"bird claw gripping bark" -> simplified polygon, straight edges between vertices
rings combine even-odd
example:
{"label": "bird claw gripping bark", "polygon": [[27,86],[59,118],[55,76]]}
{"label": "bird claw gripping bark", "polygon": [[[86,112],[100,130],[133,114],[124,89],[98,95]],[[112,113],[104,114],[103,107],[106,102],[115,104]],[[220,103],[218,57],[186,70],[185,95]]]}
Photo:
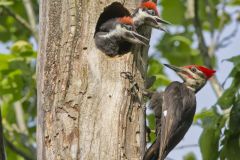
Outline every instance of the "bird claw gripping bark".
{"label": "bird claw gripping bark", "polygon": [[139,87],[135,80],[134,79],[134,75],[133,77],[132,73],[128,72],[121,72],[121,77],[122,77],[129,80],[131,86],[130,87],[128,90],[128,92],[132,95],[136,95],[139,91]]}
{"label": "bird claw gripping bark", "polygon": [[[145,114],[146,108],[145,102],[144,101],[143,103],[140,97],[141,97],[140,93],[141,95],[140,90],[142,88],[140,88],[135,80],[133,75],[131,74],[133,73],[127,72],[121,72],[121,77],[125,78],[123,79],[128,79],[130,83],[130,89],[129,87],[128,92],[131,96],[132,95],[136,97],[139,104],[139,108],[140,106]],[[132,104],[129,109],[129,119],[131,119],[131,116],[133,108],[132,107],[131,108]],[[144,89],[143,91],[143,96],[144,94]]]}

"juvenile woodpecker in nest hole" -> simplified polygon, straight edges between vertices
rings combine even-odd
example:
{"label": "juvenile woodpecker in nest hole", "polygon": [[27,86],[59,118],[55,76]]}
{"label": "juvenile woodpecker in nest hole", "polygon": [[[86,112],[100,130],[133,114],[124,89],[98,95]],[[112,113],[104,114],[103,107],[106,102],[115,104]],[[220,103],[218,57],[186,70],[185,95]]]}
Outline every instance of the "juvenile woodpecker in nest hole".
{"label": "juvenile woodpecker in nest hole", "polygon": [[168,154],[182,139],[188,130],[192,123],[196,108],[196,99],[195,95],[206,83],[209,78],[212,77],[215,71],[202,66],[194,65],[186,66],[182,67],[178,67],[171,65],[166,64],[164,65],[173,70],[183,79],[182,83],[176,81],[171,83],[165,90],[165,91],[160,93],[156,92],[152,96],[150,104],[154,112],[156,119],[156,140],[145,153],[143,160],[164,160]]}
{"label": "juvenile woodpecker in nest hole", "polygon": [[98,49],[99,49],[106,54],[110,56],[114,56],[114,55],[126,53],[130,51],[132,43],[133,44],[139,44],[148,46],[149,41],[150,40],[146,38],[137,33],[131,17],[122,17],[118,18],[110,19],[101,25],[99,30],[95,35],[95,43]]}
{"label": "juvenile woodpecker in nest hole", "polygon": [[161,19],[157,10],[157,7],[155,3],[150,1],[145,1],[147,2],[142,2],[138,8],[136,9],[132,15],[134,24],[137,28],[138,27],[144,24],[145,24],[151,27],[165,31],[166,31],[162,24],[170,24],[170,23],[166,21]]}

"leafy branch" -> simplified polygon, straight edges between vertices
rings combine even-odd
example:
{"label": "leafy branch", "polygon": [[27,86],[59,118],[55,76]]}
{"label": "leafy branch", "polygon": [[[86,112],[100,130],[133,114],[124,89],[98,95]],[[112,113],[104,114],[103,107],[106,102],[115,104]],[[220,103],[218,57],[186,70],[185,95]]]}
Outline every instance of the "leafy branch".
{"label": "leafy branch", "polygon": [[19,23],[25,28],[32,33],[33,36],[36,40],[37,42],[38,38],[38,34],[30,24],[22,17],[18,14],[13,11],[13,10],[6,6],[0,6],[11,16]]}

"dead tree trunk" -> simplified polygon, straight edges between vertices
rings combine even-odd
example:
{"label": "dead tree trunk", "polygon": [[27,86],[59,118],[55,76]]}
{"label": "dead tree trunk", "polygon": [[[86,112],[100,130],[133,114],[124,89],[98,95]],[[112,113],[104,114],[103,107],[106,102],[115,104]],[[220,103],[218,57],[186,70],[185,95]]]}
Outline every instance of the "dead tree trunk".
{"label": "dead tree trunk", "polygon": [[[139,87],[144,89],[144,81],[145,77],[147,56],[146,49],[134,47],[133,52],[117,57],[109,57],[99,51],[95,46],[93,38],[97,21],[99,16],[105,7],[111,4],[114,0],[67,0],[63,1],[59,0],[42,0],[40,3],[40,33],[38,63],[38,116],[37,133],[38,159],[63,160],[77,159],[86,160],[121,160],[119,159],[139,160],[143,155],[145,148],[145,120],[144,113],[140,106],[143,101],[141,89],[136,93],[130,94],[128,91],[131,85],[129,81],[121,76],[121,72],[130,72],[133,76]],[[131,11],[137,6],[138,0],[117,0]]]}

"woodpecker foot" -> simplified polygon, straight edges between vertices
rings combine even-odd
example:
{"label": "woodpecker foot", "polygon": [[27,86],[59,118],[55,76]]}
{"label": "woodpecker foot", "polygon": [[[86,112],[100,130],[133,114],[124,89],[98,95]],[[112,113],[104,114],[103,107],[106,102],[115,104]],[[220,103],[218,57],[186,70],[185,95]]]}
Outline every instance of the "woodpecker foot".
{"label": "woodpecker foot", "polygon": [[131,74],[133,73],[127,72],[122,72],[120,73],[121,77],[122,77],[129,80],[131,86],[130,87],[128,90],[131,95],[137,95],[138,97],[139,87],[135,80],[134,79],[133,75]]}
{"label": "woodpecker foot", "polygon": [[147,98],[151,99],[152,96],[154,92],[152,91],[147,90],[143,90],[143,96],[147,97]]}
{"label": "woodpecker foot", "polygon": [[[134,78],[130,72],[121,72],[121,76],[126,79],[128,79],[131,84],[129,91],[130,93],[134,95],[138,95],[138,94],[140,90],[140,88],[134,79]],[[141,89],[142,93],[142,95],[147,97],[150,98],[151,98],[151,97],[153,93],[153,92],[146,89]]]}
{"label": "woodpecker foot", "polygon": [[[128,92],[136,99],[136,103],[135,106],[137,106],[141,107],[144,113],[145,113],[146,109],[145,103],[141,97],[143,96],[141,94],[140,96],[140,88],[136,82],[133,75],[131,74],[133,73],[127,72],[122,72],[120,73],[121,77],[122,77],[129,80],[130,84],[130,89],[129,87]],[[131,104],[131,108],[130,106],[128,113],[129,117],[130,122],[131,120],[132,112],[133,108]],[[142,91],[144,92],[144,89],[141,90]],[[143,95],[145,94],[143,93],[142,93]]]}

